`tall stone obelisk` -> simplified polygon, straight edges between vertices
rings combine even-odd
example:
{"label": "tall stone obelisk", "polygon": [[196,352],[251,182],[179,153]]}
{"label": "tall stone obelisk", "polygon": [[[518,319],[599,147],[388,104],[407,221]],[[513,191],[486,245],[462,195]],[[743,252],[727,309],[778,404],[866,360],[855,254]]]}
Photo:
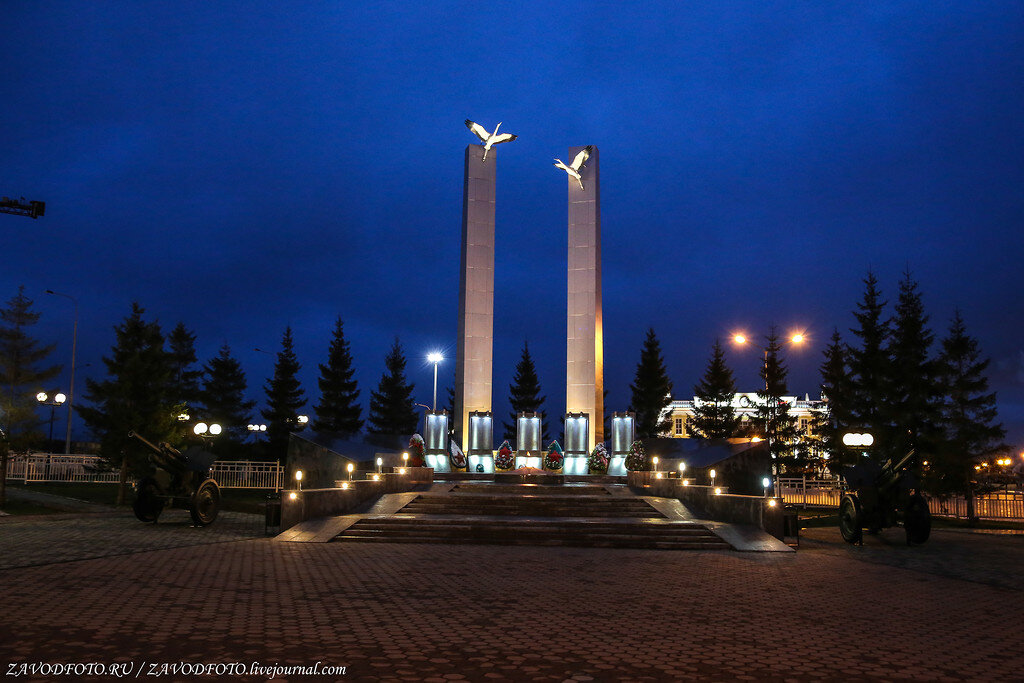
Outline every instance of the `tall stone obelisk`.
{"label": "tall stone obelisk", "polygon": [[474,412],[490,412],[492,407],[492,382],[495,216],[496,149],[490,149],[486,162],[482,160],[485,148],[481,145],[467,145],[465,156],[464,193],[459,304],[459,323],[456,365],[454,430],[460,435],[463,452],[469,451],[469,413]]}
{"label": "tall stone obelisk", "polygon": [[[580,180],[568,176],[568,268],[566,413],[587,413],[589,426],[589,450],[604,439],[603,428],[603,339],[601,285],[601,235],[598,148],[591,145],[589,158],[579,170]],[[568,159],[573,159],[586,147],[570,147]]]}

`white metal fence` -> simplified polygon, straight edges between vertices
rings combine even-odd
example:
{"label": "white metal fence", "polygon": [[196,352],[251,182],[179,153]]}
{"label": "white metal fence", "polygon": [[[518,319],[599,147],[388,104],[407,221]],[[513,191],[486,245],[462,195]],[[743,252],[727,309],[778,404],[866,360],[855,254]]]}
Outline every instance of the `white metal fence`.
{"label": "white metal fence", "polygon": [[[839,480],[820,480],[803,478],[779,478],[779,494],[783,499],[785,504],[806,507],[838,507],[844,490]],[[974,501],[976,517],[984,519],[1003,520],[1024,520],[1024,493],[1019,491],[983,494],[976,496]],[[967,519],[967,499],[961,496],[941,498],[926,495],[932,515]]]}
{"label": "white metal fence", "polygon": [[[116,483],[119,479],[119,471],[102,470],[100,457],[91,455],[69,455],[31,454],[11,456],[8,463],[7,479],[29,483],[54,482],[77,482]],[[274,489],[281,488],[284,475],[280,462],[244,461],[215,461],[211,467],[210,474],[222,488],[243,488]]]}

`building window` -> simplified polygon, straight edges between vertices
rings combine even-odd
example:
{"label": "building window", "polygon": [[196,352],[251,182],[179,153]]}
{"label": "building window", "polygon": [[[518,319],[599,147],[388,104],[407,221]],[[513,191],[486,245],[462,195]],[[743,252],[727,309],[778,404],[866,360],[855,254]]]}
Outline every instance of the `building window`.
{"label": "building window", "polygon": [[674,421],[674,434],[677,436],[682,436],[684,429],[684,419],[680,417],[676,417]]}
{"label": "building window", "polygon": [[800,431],[806,434],[809,432],[809,418],[800,418]]}

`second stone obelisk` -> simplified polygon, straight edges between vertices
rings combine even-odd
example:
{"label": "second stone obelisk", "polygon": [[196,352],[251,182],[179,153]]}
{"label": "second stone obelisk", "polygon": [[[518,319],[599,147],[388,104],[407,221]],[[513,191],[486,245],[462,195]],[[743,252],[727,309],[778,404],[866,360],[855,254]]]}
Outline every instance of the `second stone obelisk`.
{"label": "second stone obelisk", "polygon": [[568,265],[566,413],[586,413],[588,418],[588,450],[603,440],[603,338],[601,284],[601,235],[598,148],[594,146],[569,148],[569,160],[587,149],[590,155],[578,170],[580,178],[568,177]]}

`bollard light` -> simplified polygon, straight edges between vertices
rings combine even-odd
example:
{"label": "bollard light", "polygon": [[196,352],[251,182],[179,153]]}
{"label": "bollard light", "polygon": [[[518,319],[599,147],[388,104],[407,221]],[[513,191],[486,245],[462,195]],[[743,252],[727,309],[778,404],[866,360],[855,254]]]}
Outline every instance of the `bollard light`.
{"label": "bollard light", "polygon": [[663,478],[663,474],[660,472],[656,472],[656,477],[657,479],[661,479]]}
{"label": "bollard light", "polygon": [[715,495],[721,495],[721,488],[715,488],[714,491]]}
{"label": "bollard light", "polygon": [[350,462],[347,466],[347,470],[350,482],[352,478],[354,470],[354,464]]}
{"label": "bollard light", "polygon": [[346,490],[350,487],[349,486],[348,482],[342,482],[341,487],[341,489]]}
{"label": "bollard light", "polygon": [[289,492],[289,499],[291,500],[295,500],[297,499],[297,495],[295,492],[291,492],[290,494]]}
{"label": "bollard light", "polygon": [[399,468],[398,472],[403,475],[406,474],[406,468],[402,467],[403,468]]}
{"label": "bollard light", "polygon": [[376,474],[375,472],[372,477],[373,481],[379,481],[380,479],[380,474]]}
{"label": "bollard light", "polygon": [[769,507],[775,507],[776,505],[776,501],[773,497],[773,499],[770,499],[768,502]]}

